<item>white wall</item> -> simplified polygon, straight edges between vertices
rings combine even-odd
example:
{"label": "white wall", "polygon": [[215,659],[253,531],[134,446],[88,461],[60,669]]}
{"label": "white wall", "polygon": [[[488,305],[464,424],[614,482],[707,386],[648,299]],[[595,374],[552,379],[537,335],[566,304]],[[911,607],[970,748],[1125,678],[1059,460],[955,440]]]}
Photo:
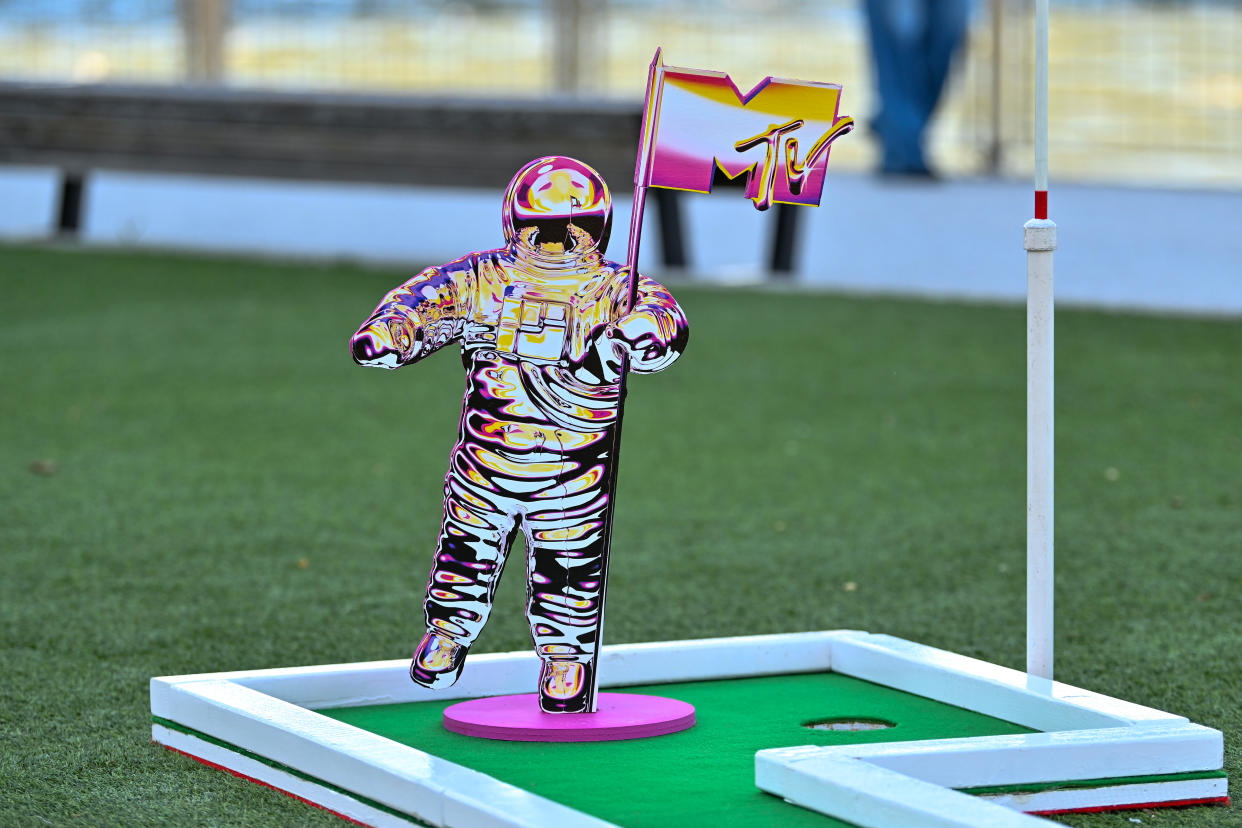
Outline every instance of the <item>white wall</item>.
{"label": "white wall", "polygon": [[[96,171],[86,181],[82,234],[84,242],[105,245],[144,246],[415,264],[446,261],[469,251],[501,245],[500,193],[395,186],[333,184]],[[923,183],[845,174],[829,176],[821,208],[801,208],[798,282],[813,286],[936,296],[1020,300],[1026,295],[1022,224],[1032,214],[1031,190],[1027,182],[976,180]],[[1149,190],[1066,185],[1053,188],[1050,213],[1061,229],[1055,267],[1059,302],[1217,313],[1242,313],[1242,194]],[[683,198],[687,246],[694,276],[712,281],[755,281],[764,277],[775,213],[759,214],[735,190],[710,196],[687,195]],[[58,195],[57,173],[48,169],[0,167],[0,238],[25,238],[51,234]],[[656,208],[649,202],[641,266],[658,273],[660,245]],[[617,198],[611,256],[623,259],[629,219],[629,198]]]}
{"label": "white wall", "polygon": [[55,227],[59,196],[59,173],[56,169],[39,167],[2,166],[0,170],[0,239],[45,238],[53,233]]}

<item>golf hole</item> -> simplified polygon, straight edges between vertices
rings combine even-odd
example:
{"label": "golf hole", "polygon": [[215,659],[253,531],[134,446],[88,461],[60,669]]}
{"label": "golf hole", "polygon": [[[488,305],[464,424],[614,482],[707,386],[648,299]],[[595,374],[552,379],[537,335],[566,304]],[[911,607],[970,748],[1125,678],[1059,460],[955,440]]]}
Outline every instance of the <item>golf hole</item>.
{"label": "golf hole", "polygon": [[826,719],[820,719],[804,722],[802,726],[809,729],[836,731],[864,731],[886,729],[895,727],[896,723],[884,719],[860,717],[838,717]]}

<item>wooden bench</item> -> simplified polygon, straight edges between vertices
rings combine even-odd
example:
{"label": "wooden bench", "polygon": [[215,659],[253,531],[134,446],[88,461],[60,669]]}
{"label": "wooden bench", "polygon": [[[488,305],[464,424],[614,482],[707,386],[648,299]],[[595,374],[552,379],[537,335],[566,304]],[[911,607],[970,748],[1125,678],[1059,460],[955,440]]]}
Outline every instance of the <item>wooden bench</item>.
{"label": "wooden bench", "polygon": [[[567,97],[496,100],[242,90],[210,86],[130,86],[0,82],[0,163],[50,165],[64,171],[58,220],[60,233],[73,235],[79,227],[83,188],[92,169],[104,169],[473,188],[502,192],[516,169],[543,153],[577,156],[598,169],[619,196],[631,190],[641,111],[635,104]],[[675,192],[654,188],[649,191],[656,206],[663,264],[672,267],[688,266],[680,200]],[[782,206],[776,212],[770,264],[775,272],[792,271],[795,209]]]}

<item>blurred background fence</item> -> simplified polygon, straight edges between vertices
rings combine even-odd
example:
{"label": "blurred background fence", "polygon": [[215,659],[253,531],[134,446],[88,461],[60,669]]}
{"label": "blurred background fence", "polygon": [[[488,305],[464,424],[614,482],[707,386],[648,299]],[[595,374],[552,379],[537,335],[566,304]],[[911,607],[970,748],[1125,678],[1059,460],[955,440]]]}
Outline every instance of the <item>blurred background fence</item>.
{"label": "blurred background fence", "polygon": [[[168,84],[201,83],[248,89],[363,91],[471,96],[602,97],[636,101],[642,94],[646,65],[655,44],[664,45],[668,63],[729,71],[744,88],[769,72],[844,84],[843,112],[866,118],[872,110],[871,70],[861,2],[848,0],[291,0],[0,0],[0,79]],[[1052,9],[1052,168],[1059,179],[1238,189],[1242,182],[1242,5],[1234,0],[1055,0]],[[969,35],[931,137],[932,162],[946,174],[1026,175],[1030,162],[1033,0],[978,0]],[[833,153],[834,167],[871,167],[875,148],[870,140],[843,142]]]}

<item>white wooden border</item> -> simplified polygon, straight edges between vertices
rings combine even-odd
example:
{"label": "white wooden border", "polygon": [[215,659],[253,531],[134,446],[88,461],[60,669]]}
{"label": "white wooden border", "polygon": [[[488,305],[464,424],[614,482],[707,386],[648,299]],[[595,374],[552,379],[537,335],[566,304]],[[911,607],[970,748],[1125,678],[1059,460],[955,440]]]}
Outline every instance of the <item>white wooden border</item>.
{"label": "white wooden border", "polygon": [[[756,782],[762,789],[860,825],[1021,825],[1039,822],[987,799],[956,792],[952,788],[1219,770],[1223,765],[1222,735],[1180,717],[892,637],[850,630],[610,646],[601,654],[601,687],[831,670],[962,707],[1039,730],[1036,734],[845,746],[773,749],[756,754]],[[151,679],[151,713],[436,826],[579,826],[597,828],[610,824],[477,772],[319,714],[314,709],[460,698],[528,691],[537,681],[538,660],[532,652],[472,655],[461,681],[447,691],[428,691],[409,682],[406,660],[167,677]],[[322,791],[341,794],[266,765],[257,776],[235,766],[246,756],[155,724],[153,739],[359,819],[351,813],[317,798]],[[1110,806],[1120,785],[1080,792],[1077,807]],[[1185,796],[1162,794],[1146,802],[1180,800]],[[372,815],[360,821],[381,825],[386,820]],[[1012,805],[1028,794],[998,800]]]}
{"label": "white wooden border", "polygon": [[[1006,806],[1016,804],[1024,811],[1058,810],[1015,795],[996,802],[952,790],[958,788],[1163,774],[1218,769],[1223,761],[1220,732],[1188,722],[1076,731],[827,747],[817,746],[763,750],[756,754],[756,786],[798,805],[871,828],[917,825],[956,826],[1038,824],[1034,819],[1015,820]],[[1188,798],[1171,789],[1147,800],[1128,799],[1122,785],[1079,790],[1077,807],[1104,807],[1136,802],[1180,801]],[[1151,792],[1173,783],[1148,783]]]}
{"label": "white wooden border", "polygon": [[172,687],[152,713],[299,771],[436,826],[471,828],[562,825],[574,828],[601,828],[610,824],[475,771],[229,681],[198,680]]}
{"label": "white wooden border", "polygon": [[[959,788],[1170,774],[1223,768],[1223,740],[1221,732],[1190,723],[1184,718],[895,637],[845,632],[833,641],[832,670],[979,712],[1044,732],[1030,734],[827,747],[813,746],[759,751],[756,755],[756,786],[799,805],[868,827],[921,825],[950,826],[1039,824],[1030,816],[1018,821],[1003,812],[1015,804],[1023,810],[1059,810],[1036,803],[1036,795],[1013,795],[992,801],[951,790]],[[1133,803],[1119,785],[1077,790],[1072,807],[1091,808]],[[1165,792],[1142,802],[1186,800],[1171,783],[1150,783],[1148,793]]]}
{"label": "white wooden border", "polygon": [[[508,693],[527,693],[538,684],[539,662],[533,651],[470,655],[463,675],[453,687],[433,692],[412,683],[408,675],[409,659],[291,668],[280,668],[155,678],[151,679],[152,712],[159,715],[154,706],[167,688],[198,681],[228,681],[293,704],[314,709],[480,697]],[[852,631],[831,631],[604,646],[600,661],[601,686],[618,686],[824,671],[831,667],[832,643],[843,636],[858,635]]]}
{"label": "white wooden border", "polygon": [[1085,729],[1145,723],[1187,722],[1185,718],[997,665],[890,636],[846,631],[838,634],[832,645],[832,670],[1043,731]]}

